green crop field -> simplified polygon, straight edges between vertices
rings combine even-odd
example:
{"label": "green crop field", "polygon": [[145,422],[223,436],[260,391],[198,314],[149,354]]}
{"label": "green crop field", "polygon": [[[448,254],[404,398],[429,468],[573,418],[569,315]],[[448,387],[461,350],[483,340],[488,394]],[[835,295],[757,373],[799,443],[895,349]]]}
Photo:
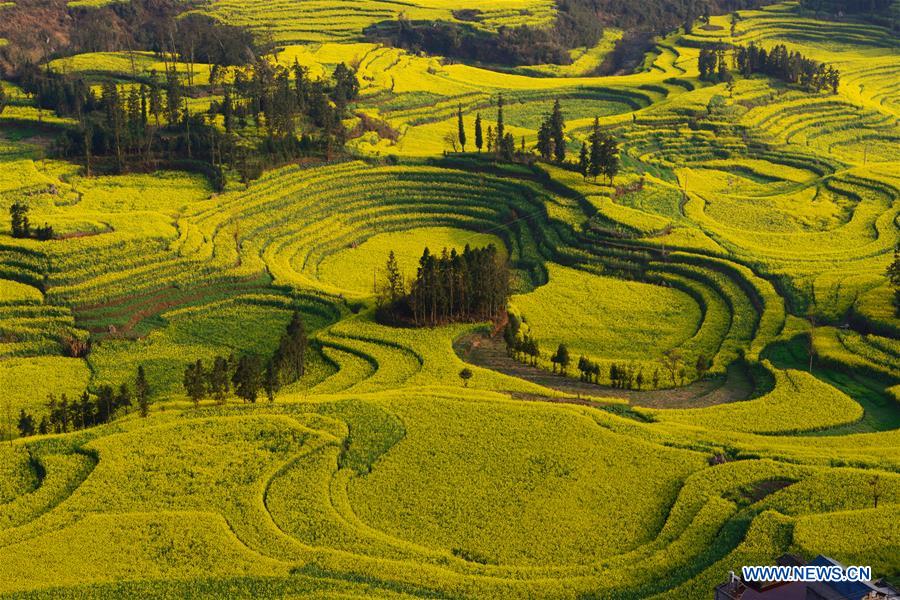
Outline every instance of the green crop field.
{"label": "green crop field", "polygon": [[[314,112],[299,116],[287,144],[273,143],[277,122],[238,100],[226,116],[225,101],[258,83],[247,66],[221,65],[149,45],[80,40],[48,37],[32,76],[75,78],[97,106],[55,113],[27,78],[16,74],[15,35],[1,43],[0,146],[0,598],[539,598],[704,599],[741,566],[771,564],[785,552],[872,567],[876,576],[900,587],[900,266],[888,274],[900,246],[900,46],[896,13],[838,16],[790,2],[765,4],[644,37],[611,20],[591,42],[571,41],[562,60],[501,64],[428,52],[425,38],[409,49],[374,42],[363,30],[387,22],[442,24],[509,50],[565,33],[568,3],[550,1],[209,0],[178,18],[205,15],[267,44],[255,67],[292,94],[301,66],[314,88],[346,64],[360,85],[350,100],[321,96],[342,134],[317,147]],[[751,45],[772,51],[777,45],[840,70],[840,85],[817,91],[770,73],[741,73],[729,59],[731,82],[700,75],[701,51]],[[156,115],[164,152],[135,144],[121,157],[95,129],[145,112],[156,73],[186,91],[173,114]],[[508,295],[492,314],[428,320],[427,316],[484,301],[483,265],[462,253],[492,245],[508,274]],[[617,142],[619,168],[612,179],[579,173],[579,150],[589,148],[596,130]],[[90,0],[55,8],[80,19],[115,13],[118,33],[141,15],[144,2]],[[297,317],[305,330],[304,370],[265,394]],[[564,161],[539,156],[544,124],[559,101]],[[258,400],[249,403],[237,390],[241,358],[257,360]],[[204,394],[192,399],[187,368],[198,360],[209,373]],[[124,387],[132,402],[103,415],[102,399]],[[18,235],[13,214],[24,204],[32,230],[49,234]],[[236,380],[217,394],[212,389],[217,360]],[[391,297],[389,253],[403,282],[400,298]],[[441,306],[428,306],[427,286],[443,286]],[[125,98],[121,115],[109,106],[110,87]],[[492,137],[501,125],[512,141],[507,153]],[[0,3],[0,14],[16,14],[26,3]],[[444,259],[430,272],[424,250]],[[484,145],[476,149],[475,120],[481,123]],[[149,390],[140,407],[139,369]],[[561,373],[560,347],[571,359]]]}

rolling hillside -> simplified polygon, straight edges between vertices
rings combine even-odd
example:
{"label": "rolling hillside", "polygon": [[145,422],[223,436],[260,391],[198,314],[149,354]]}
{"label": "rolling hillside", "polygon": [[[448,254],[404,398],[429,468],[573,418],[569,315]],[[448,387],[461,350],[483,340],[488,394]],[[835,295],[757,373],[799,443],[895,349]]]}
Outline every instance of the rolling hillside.
{"label": "rolling hillside", "polygon": [[[340,63],[353,68],[360,87],[343,120],[348,139],[341,151],[289,160],[250,179],[227,168],[221,191],[203,173],[163,169],[89,175],[80,159],[64,160],[53,140],[83,123],[40,107],[18,80],[2,81],[6,106],[0,113],[0,487],[0,596],[7,598],[710,598],[714,587],[743,565],[770,564],[784,552],[866,565],[896,584],[900,575],[900,323],[888,274],[900,237],[900,40],[884,26],[854,17],[819,19],[793,1],[716,17],[658,37],[635,73],[593,76],[623,33],[609,27],[597,46],[573,49],[573,64],[494,69],[361,41],[360,30],[385,19],[457,20],[484,3],[316,0],[269,3],[214,0],[196,10],[277,42],[265,64],[307,67],[311,80],[326,80]],[[415,279],[421,255],[495,244],[510,270],[509,316],[540,349],[526,359],[503,346],[503,323],[457,322],[434,327],[393,326],[382,318],[384,267],[392,250],[407,283]],[[84,78],[89,86],[137,90],[159,70],[191,82],[184,112],[224,132],[225,116],[213,110],[240,71],[137,49],[51,57],[40,69]],[[192,402],[185,391],[185,368],[198,359],[209,368],[218,357],[273,357],[295,313],[308,336],[305,372],[268,399],[245,402],[231,391]],[[730,82],[700,79],[700,50],[752,44],[771,50],[777,44],[840,70],[838,90],[812,91],[765,74],[739,75]],[[103,424],[20,435],[19,414],[48,420],[60,402],[100,401],[104,387],[136,386],[138,368],[147,376],[149,407],[123,406]],[[481,13],[479,28],[545,27],[555,19],[555,4],[541,0],[506,0]],[[612,181],[578,173],[579,150],[588,147],[596,127],[617,142],[621,168]],[[538,159],[539,129],[557,100],[564,115],[566,162]],[[475,144],[475,121],[496,132],[501,125],[516,144],[512,161]],[[52,240],[14,237],[8,213],[20,202],[34,225],[52,227]],[[267,129],[251,119],[235,129],[245,144]],[[553,357],[561,344],[572,354],[565,377]],[[579,357],[596,366],[594,376],[578,372]]]}

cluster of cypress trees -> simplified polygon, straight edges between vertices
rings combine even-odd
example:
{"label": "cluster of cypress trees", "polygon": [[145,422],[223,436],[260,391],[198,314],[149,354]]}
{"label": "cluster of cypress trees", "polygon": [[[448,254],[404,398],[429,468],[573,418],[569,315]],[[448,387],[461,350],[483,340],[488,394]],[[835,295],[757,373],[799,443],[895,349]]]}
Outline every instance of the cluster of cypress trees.
{"label": "cluster of cypress trees", "polygon": [[270,401],[274,401],[277,393],[282,386],[297,381],[305,372],[305,360],[308,341],[305,329],[299,312],[295,310],[273,356],[264,365],[257,355],[243,355],[237,358],[233,355],[227,358],[216,356],[208,370],[200,358],[186,366],[183,381],[186,394],[197,404],[204,398],[211,397],[222,404],[231,391],[246,402],[256,402],[262,390]]}
{"label": "cluster of cypress trees", "polygon": [[[445,248],[440,255],[433,254],[426,247],[420,260],[416,276],[411,283],[408,295],[389,257],[387,282],[385,287],[396,300],[387,308],[393,318],[405,321],[410,320],[417,326],[434,326],[451,322],[476,322],[500,319],[506,310],[509,288],[509,269],[507,263],[501,256],[494,245],[481,248],[472,248],[467,244],[462,253]],[[399,291],[405,294],[398,298]]]}
{"label": "cluster of cypress trees", "polygon": [[554,160],[561,163],[565,161],[566,155],[565,126],[565,120],[562,113],[560,101],[556,99],[551,113],[545,117],[538,130],[537,149],[539,153],[544,160]]}
{"label": "cluster of cypress trees", "polygon": [[[611,185],[619,171],[620,163],[618,142],[606,132],[602,131],[599,125],[599,118],[595,118],[594,126],[588,142],[582,146],[577,167],[580,173],[586,178],[590,177],[595,180],[601,175],[608,177]],[[496,129],[489,125],[485,136],[480,113],[476,115],[474,130],[474,142],[479,153],[486,146],[487,152],[495,154],[498,159],[510,161],[518,157],[528,157],[524,136],[517,154],[514,137],[506,130],[504,120],[504,99],[501,93],[497,101],[497,114]],[[565,163],[567,154],[565,131],[565,120],[559,99],[556,99],[550,113],[545,116],[538,129],[536,149],[543,160]],[[464,126],[462,108],[460,104],[457,113],[457,134],[449,134],[447,138],[455,152],[461,147],[464,153],[468,138]]]}
{"label": "cluster of cypress trees", "polygon": [[595,118],[591,134],[587,143],[583,144],[579,156],[578,170],[585,179],[589,177],[595,180],[601,175],[608,178],[611,186],[620,168],[619,148],[617,141],[600,128],[599,118]]}
{"label": "cluster of cypress trees", "polygon": [[796,51],[789,51],[785,45],[779,44],[768,51],[752,42],[747,46],[737,46],[734,50],[734,62],[738,71],[744,75],[763,73],[789,83],[801,84],[804,88],[818,92],[825,88],[837,93],[840,81],[840,72],[832,66],[813,60]]}
{"label": "cluster of cypress trees", "polygon": [[[484,149],[489,153],[493,153],[499,159],[510,161],[514,159],[516,154],[516,145],[514,135],[506,130],[504,118],[504,108],[505,102],[502,94],[498,94],[496,128],[489,125],[485,133],[480,113],[476,114],[476,118],[474,126],[474,143],[479,153]],[[467,136],[463,122],[462,107],[460,104],[457,113],[457,131],[455,135],[451,133],[446,138],[455,152],[460,146],[464,153],[467,142]],[[524,137],[522,143],[522,151],[524,154]]]}
{"label": "cluster of cypress trees", "polygon": [[719,47],[715,48],[701,48],[698,59],[698,66],[701,80],[723,82],[729,81],[733,78],[730,72],[726,51],[724,47]]}

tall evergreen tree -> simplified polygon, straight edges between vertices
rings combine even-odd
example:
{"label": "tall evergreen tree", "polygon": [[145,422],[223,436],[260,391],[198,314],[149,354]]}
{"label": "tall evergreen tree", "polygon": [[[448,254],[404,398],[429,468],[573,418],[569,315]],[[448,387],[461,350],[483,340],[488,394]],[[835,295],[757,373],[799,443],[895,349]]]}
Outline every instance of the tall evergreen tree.
{"label": "tall evergreen tree", "polygon": [[31,236],[31,230],[28,215],[29,209],[28,205],[20,201],[16,201],[10,207],[11,233],[14,238],[26,238]]}
{"label": "tall evergreen tree", "polygon": [[586,143],[583,143],[581,147],[579,158],[579,173],[586,179],[590,172],[590,159]]}
{"label": "tall evergreen tree", "polygon": [[458,107],[457,117],[458,133],[457,132],[458,138],[462,151],[465,152],[467,140],[465,129],[461,103]]}
{"label": "tall evergreen tree", "polygon": [[196,407],[199,403],[206,395],[207,391],[207,376],[201,359],[197,359],[195,363],[188,364],[185,370],[183,381],[184,388],[189,398],[194,402]]}
{"label": "tall evergreen tree", "polygon": [[589,174],[595,180],[603,171],[603,157],[604,145],[603,147],[604,138],[599,123],[599,118],[595,118],[590,139],[590,163]]}
{"label": "tall evergreen tree", "polygon": [[117,407],[123,408],[127,411],[132,404],[131,390],[127,384],[123,382],[120,386],[115,402]]}
{"label": "tall evergreen tree", "polygon": [[234,384],[235,394],[246,402],[256,403],[262,382],[260,362],[259,357],[244,355],[238,360],[237,367],[232,377],[232,383]]}
{"label": "tall evergreen tree", "polygon": [[224,357],[220,356],[216,356],[214,360],[213,365],[208,375],[208,390],[218,403],[223,403],[230,390],[229,361]]}
{"label": "tall evergreen tree", "polygon": [[274,402],[277,393],[281,387],[279,368],[276,362],[271,359],[267,362],[263,378],[263,388],[269,402]]}
{"label": "tall evergreen tree", "polygon": [[78,403],[77,404],[79,419],[82,427],[90,427],[98,423],[95,412],[95,406],[90,397],[90,396],[86,389],[82,394]]}
{"label": "tall evergreen tree", "polygon": [[554,158],[558,162],[564,162],[566,155],[565,122],[561,109],[561,104],[558,98],[555,102],[549,121],[550,134],[553,141]]}
{"label": "tall evergreen tree", "polygon": [[504,101],[502,93],[498,97],[498,104],[496,130],[496,142],[497,148],[495,149],[499,154],[502,150],[502,147],[505,140],[504,107]]}
{"label": "tall evergreen tree", "polygon": [[115,393],[113,387],[109,385],[103,385],[97,391],[97,398],[96,402],[97,410],[97,422],[102,423],[109,422],[112,418],[115,408],[114,404],[115,400]]}
{"label": "tall evergreen tree", "polygon": [[343,114],[344,109],[348,103],[356,99],[359,93],[360,85],[355,72],[343,63],[339,63],[335,68],[333,74],[334,84],[333,99],[339,108],[339,112]]}
{"label": "tall evergreen tree", "polygon": [[900,244],[895,247],[893,260],[886,273],[890,284],[893,289],[894,295],[895,315],[900,316]]}
{"label": "tall evergreen tree", "polygon": [[35,423],[33,418],[30,414],[26,413],[24,409],[21,409],[20,412],[17,426],[19,433],[22,437],[26,437],[34,435],[36,431]]}
{"label": "tall evergreen tree", "polygon": [[482,150],[484,141],[483,136],[482,127],[482,123],[480,113],[477,113],[475,122],[474,131],[474,142],[479,154]]}
{"label": "tall evergreen tree", "polygon": [[399,267],[394,251],[391,250],[386,264],[387,286],[388,299],[391,303],[395,302],[405,295],[405,286],[402,274]]}
{"label": "tall evergreen tree", "polygon": [[291,319],[280,341],[274,357],[277,368],[284,383],[294,382],[305,374],[305,358],[307,347],[307,337],[304,325],[299,311],[294,311]]}
{"label": "tall evergreen tree", "polygon": [[143,365],[138,365],[137,374],[135,382],[135,396],[139,411],[140,417],[147,417],[149,413],[149,402],[151,393],[151,389],[147,380]]}
{"label": "tall evergreen tree", "polygon": [[609,178],[610,185],[612,185],[615,177],[618,174],[620,161],[618,146],[617,142],[610,136],[605,135],[602,144],[602,171],[605,176]]}
{"label": "tall evergreen tree", "polygon": [[502,139],[500,146],[500,153],[503,160],[512,161],[515,156],[515,140],[512,133],[507,133]]}
{"label": "tall evergreen tree", "polygon": [[549,120],[545,120],[540,123],[537,135],[537,150],[542,159],[549,160],[554,156],[554,142],[550,125]]}
{"label": "tall evergreen tree", "polygon": [[156,70],[151,71],[148,98],[148,107],[149,113],[155,120],[156,127],[159,128],[161,123],[160,119],[163,112],[163,106],[160,85],[158,80]]}
{"label": "tall evergreen tree", "polygon": [[[57,410],[58,412],[57,421],[58,427],[58,431],[64,433],[68,432],[71,421],[70,408],[69,402],[66,394],[62,394],[59,403]],[[86,390],[84,393],[87,394]]]}

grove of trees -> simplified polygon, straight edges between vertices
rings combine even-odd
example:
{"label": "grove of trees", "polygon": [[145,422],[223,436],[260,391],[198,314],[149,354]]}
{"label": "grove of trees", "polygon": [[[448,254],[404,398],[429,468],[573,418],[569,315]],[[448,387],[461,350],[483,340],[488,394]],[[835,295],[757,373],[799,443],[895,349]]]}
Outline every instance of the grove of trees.
{"label": "grove of trees", "polygon": [[301,156],[330,156],[342,148],[348,135],[342,123],[349,104],[358,96],[359,84],[354,71],[342,63],[336,66],[330,79],[311,79],[306,68],[296,63],[290,68],[260,60],[230,69],[227,78],[225,66],[213,65],[209,92],[221,92],[223,100],[212,100],[206,114],[191,110],[189,101],[196,91],[189,73],[186,79],[174,62],[165,61],[165,74],[152,73],[135,84],[119,85],[109,81],[102,84],[99,96],[83,77],[57,73],[30,63],[22,67],[17,78],[24,91],[32,95],[39,107],[76,120],[79,126],[66,130],[58,141],[59,155],[83,160],[89,176],[96,167],[117,172],[163,166],[199,171],[207,175],[217,190],[224,188],[224,168],[235,168],[245,180],[258,176],[263,169]]}
{"label": "grove of trees", "polygon": [[223,403],[231,391],[245,402],[255,403],[263,391],[269,401],[274,401],[277,393],[284,386],[296,381],[305,374],[308,340],[305,328],[299,311],[294,311],[274,353],[264,365],[260,356],[250,354],[230,357],[216,356],[208,369],[200,358],[185,367],[183,383],[186,394],[196,404],[210,396],[219,403]]}
{"label": "grove of trees", "polygon": [[127,412],[135,402],[142,416],[147,416],[151,391],[147,382],[143,366],[139,366],[135,377],[134,390],[126,383],[122,383],[117,389],[107,383],[92,391],[84,390],[80,397],[71,399],[64,393],[57,398],[53,393],[48,395],[46,404],[47,414],[38,421],[26,410],[21,409],[18,418],[17,427],[21,436],[25,437],[37,434],[65,433],[108,423],[120,412]]}
{"label": "grove of trees", "polygon": [[[779,79],[787,83],[798,84],[808,90],[818,92],[825,88],[837,93],[840,81],[840,72],[832,66],[813,60],[796,51],[791,51],[783,44],[776,45],[768,51],[752,41],[748,46],[736,45],[732,51],[731,62],[738,73],[744,76],[762,74]],[[720,82],[728,81],[732,79],[725,47],[702,48],[697,61],[701,80]]]}
{"label": "grove of trees", "polygon": [[607,133],[601,129],[598,118],[595,118],[591,134],[587,143],[583,144],[579,156],[578,169],[584,178],[591,178],[595,181],[601,175],[607,178],[611,186],[620,168],[620,160],[618,142]]}
{"label": "grove of trees", "polygon": [[387,263],[384,301],[379,313],[383,320],[413,324],[417,326],[435,326],[452,322],[477,322],[501,319],[505,315],[509,290],[509,266],[493,244],[482,248],[472,248],[467,244],[462,252],[444,249],[440,255],[433,254],[426,247],[421,257],[415,278],[410,283],[408,289],[399,273],[392,252]]}
{"label": "grove of trees", "polygon": [[840,72],[832,66],[813,60],[796,51],[791,51],[783,44],[776,45],[768,51],[752,42],[747,46],[736,46],[733,52],[736,69],[743,75],[762,73],[789,83],[798,84],[809,90],[819,91],[830,88],[836,94],[840,80]]}
{"label": "grove of trees", "polygon": [[25,202],[18,200],[12,203],[9,210],[10,214],[11,232],[12,237],[20,239],[33,238],[40,240],[51,240],[54,236],[54,232],[52,227],[46,224],[43,226],[32,228],[28,215],[30,208]]}

